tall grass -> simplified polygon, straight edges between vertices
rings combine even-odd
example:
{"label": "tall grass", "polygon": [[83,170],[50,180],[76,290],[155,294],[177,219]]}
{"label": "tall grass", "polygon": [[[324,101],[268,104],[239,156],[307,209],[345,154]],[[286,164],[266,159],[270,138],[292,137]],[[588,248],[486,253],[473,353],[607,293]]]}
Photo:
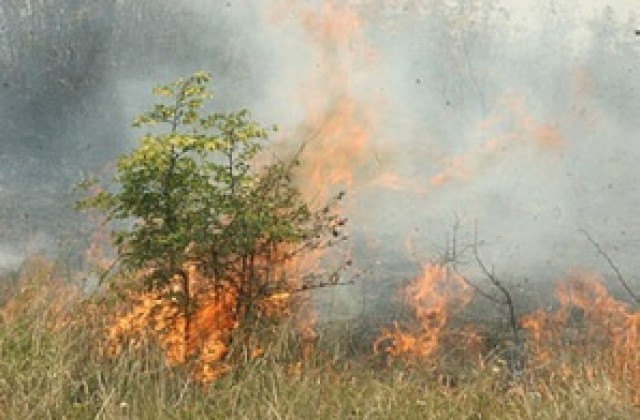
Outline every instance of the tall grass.
{"label": "tall grass", "polygon": [[457,364],[443,355],[441,363],[410,366],[388,363],[383,357],[356,350],[362,346],[350,336],[349,326],[327,328],[320,331],[314,355],[303,360],[297,335],[290,326],[282,325],[263,331],[264,356],[257,358],[243,357],[241,347],[233,349],[231,357],[240,362],[233,371],[207,386],[195,383],[184,369],[167,367],[160,351],[151,343],[143,348],[128,348],[115,358],[104,357],[98,345],[104,321],[94,309],[75,295],[72,299],[53,273],[54,267],[41,261],[33,263],[16,279],[4,281],[5,295],[0,320],[0,416],[10,419],[117,418],[155,419],[172,418],[307,419],[413,418],[472,419],[502,418],[507,419],[629,419],[640,418],[640,409],[626,402],[624,392],[605,376],[579,366],[589,366],[590,360],[576,360],[575,374],[567,378],[546,376],[537,382],[513,384],[498,358],[479,364]]}

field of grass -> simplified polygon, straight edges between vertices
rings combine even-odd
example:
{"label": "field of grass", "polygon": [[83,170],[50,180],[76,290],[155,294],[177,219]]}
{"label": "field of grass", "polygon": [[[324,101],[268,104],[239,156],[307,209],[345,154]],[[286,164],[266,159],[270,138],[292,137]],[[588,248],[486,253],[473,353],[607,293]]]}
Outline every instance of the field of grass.
{"label": "field of grass", "polygon": [[41,262],[22,272],[22,279],[4,279],[0,315],[0,418],[15,419],[135,418],[146,419],[176,418],[301,419],[495,419],[640,419],[640,409],[632,404],[627,394],[633,391],[617,384],[598,368],[598,360],[575,360],[572,375],[551,374],[543,369],[515,382],[499,357],[485,357],[481,362],[463,361],[445,349],[438,353],[438,359],[407,365],[361,349],[371,348],[368,344],[359,342],[347,325],[327,327],[319,331],[314,353],[302,358],[301,343],[294,326],[282,325],[262,331],[263,356],[255,358],[245,357],[240,345],[230,351],[235,368],[207,386],[193,381],[185,368],[167,367],[160,351],[151,344],[143,348],[127,348],[116,357],[106,358],[98,345],[104,323],[99,314],[78,297],[72,298],[50,275],[51,266]]}

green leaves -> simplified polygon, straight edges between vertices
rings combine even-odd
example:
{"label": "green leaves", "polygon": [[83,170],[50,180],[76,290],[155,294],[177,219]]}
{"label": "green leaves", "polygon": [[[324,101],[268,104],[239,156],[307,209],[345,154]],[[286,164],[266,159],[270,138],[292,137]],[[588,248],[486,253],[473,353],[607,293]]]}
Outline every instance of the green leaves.
{"label": "green leaves", "polygon": [[167,124],[171,125],[171,131],[176,131],[179,125],[188,126],[192,125],[198,121],[199,115],[198,111],[204,106],[207,101],[213,98],[213,93],[206,87],[211,78],[210,74],[205,72],[198,72],[186,79],[180,79],[170,84],[154,87],[152,93],[160,98],[164,98],[169,102],[155,104],[151,110],[134,119],[132,127],[141,127],[146,125]]}
{"label": "green leaves", "polygon": [[[273,251],[301,245],[316,246],[323,232],[332,232],[332,214],[311,211],[292,182],[294,169],[299,163],[298,156],[288,163],[278,161],[261,166],[255,164],[255,159],[264,149],[270,132],[278,130],[276,126],[265,128],[253,119],[247,109],[227,113],[206,111],[213,94],[209,87],[210,73],[198,72],[191,76],[153,89],[160,102],[133,120],[134,127],[155,126],[154,131],[141,137],[137,148],[119,158],[114,179],[117,190],[99,192],[77,203],[78,209],[96,209],[106,212],[111,220],[120,221],[124,228],[114,233],[114,242],[125,268],[134,270],[145,269],[149,274],[149,284],[155,286],[166,284],[188,261],[195,262],[206,271],[217,273],[215,281],[268,282],[270,270],[253,266],[248,261],[263,260],[276,264],[274,255],[287,255]],[[97,181],[87,181],[82,188],[90,190],[98,186]],[[241,285],[241,290],[263,290],[263,287]]]}
{"label": "green leaves", "polygon": [[173,88],[169,86],[161,86],[159,87],[155,87],[153,90],[153,94],[157,96],[163,96],[167,97],[174,96],[175,92]]}
{"label": "green leaves", "polygon": [[80,200],[75,203],[75,210],[82,210],[95,209],[102,210],[108,210],[114,207],[117,203],[117,199],[112,193],[105,191],[101,191],[96,194],[86,199]]}

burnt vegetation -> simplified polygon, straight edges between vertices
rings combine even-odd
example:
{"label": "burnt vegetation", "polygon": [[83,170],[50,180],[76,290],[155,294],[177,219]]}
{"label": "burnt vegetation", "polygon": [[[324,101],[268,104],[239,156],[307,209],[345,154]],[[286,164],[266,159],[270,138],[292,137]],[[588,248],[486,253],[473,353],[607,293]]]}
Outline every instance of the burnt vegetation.
{"label": "burnt vegetation", "polygon": [[[562,276],[539,308],[527,295],[534,286],[525,279],[510,279],[500,268],[500,258],[491,258],[476,223],[470,229],[457,218],[441,252],[419,256],[422,270],[399,289],[394,303],[380,298],[375,304],[376,320],[364,308],[360,318],[337,320],[323,308],[317,293],[344,293],[352,301],[358,294],[354,285],[370,288],[369,266],[359,273],[348,234],[348,190],[319,194],[302,187],[300,175],[318,150],[301,141],[286,153],[272,139],[278,127],[261,125],[246,109],[229,111],[224,97],[214,96],[211,73],[198,72],[153,89],[154,103],[132,122],[140,136],[129,152],[119,157],[113,172],[83,181],[72,195],[95,229],[83,273],[62,261],[32,255],[17,271],[0,278],[0,417],[15,418],[503,418],[640,418],[640,289],[596,236],[587,230],[579,231],[619,285],[618,296],[609,291],[606,277],[577,269]],[[0,7],[3,37],[2,88],[10,95],[26,89],[30,96],[6,111],[7,134],[17,136],[35,126],[48,128],[52,138],[63,138],[50,177],[77,178],[68,162],[77,159],[59,151],[78,146],[67,134],[68,127],[86,122],[77,117],[92,98],[100,96],[114,74],[129,74],[132,61],[143,68],[163,68],[168,51],[176,62],[195,62],[194,57],[213,53],[196,41],[204,26],[194,13],[166,1],[6,1]],[[36,167],[51,145],[34,133],[11,147],[35,150]],[[108,126],[95,136],[125,138],[129,131]],[[96,154],[112,157],[120,149],[103,142]],[[352,104],[343,105],[330,124],[341,125]],[[125,46],[137,42],[154,54],[142,54]],[[225,39],[215,46],[216,53],[229,50]],[[40,6],[21,15],[23,3]],[[332,130],[317,129],[313,136],[332,135]],[[141,40],[137,26],[151,27]],[[22,72],[24,62],[39,71]],[[56,26],[57,37],[44,36]],[[345,133],[359,135],[358,126]]]}
{"label": "burnt vegetation", "polygon": [[[304,144],[289,158],[280,158],[269,147],[269,130],[252,120],[248,111],[216,112],[209,109],[211,75],[202,72],[153,89],[159,101],[132,123],[147,130],[134,150],[118,159],[113,180],[88,179],[77,186],[88,194],[77,202],[78,209],[102,216],[99,230],[107,232],[115,254],[102,253],[94,268],[101,281],[89,292],[59,264],[32,258],[14,278],[4,280],[0,316],[0,347],[4,362],[0,366],[0,407],[10,415],[145,416],[230,416],[255,418],[317,415],[362,417],[435,413],[437,417],[499,415],[511,418],[553,418],[558,415],[635,417],[640,400],[639,319],[636,293],[615,262],[589,232],[581,232],[612,270],[634,305],[611,297],[597,274],[574,271],[557,284],[555,307],[528,312],[516,292],[525,286],[504,281],[482,255],[477,223],[470,241],[461,240],[463,226],[457,218],[442,254],[424,265],[423,272],[400,291],[407,315],[385,325],[376,325],[375,337],[358,345],[357,322],[318,324],[314,316],[313,290],[354,284],[352,261],[345,249],[347,220],[339,211],[346,194],[339,192],[314,208],[296,184],[296,168],[304,162]],[[488,313],[497,314],[498,324],[484,325],[477,320]],[[273,394],[255,399],[252,393],[267,387]],[[46,380],[35,379],[46,370]]]}

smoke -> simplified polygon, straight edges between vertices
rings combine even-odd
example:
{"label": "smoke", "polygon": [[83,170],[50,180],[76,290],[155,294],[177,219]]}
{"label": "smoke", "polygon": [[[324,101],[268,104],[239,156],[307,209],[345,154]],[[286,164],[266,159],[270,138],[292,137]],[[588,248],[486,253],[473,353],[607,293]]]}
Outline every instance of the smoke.
{"label": "smoke", "polygon": [[[485,257],[502,273],[517,278],[529,277],[538,281],[549,280],[573,265],[602,269],[602,264],[577,230],[582,227],[594,232],[628,272],[633,272],[638,230],[633,220],[638,196],[633,185],[638,170],[634,162],[634,121],[639,45],[634,33],[639,8],[630,2],[616,2],[602,9],[556,1],[542,7],[536,2],[399,2],[318,2],[280,1],[278,35],[296,34],[284,43],[280,56],[282,68],[303,75],[304,96],[334,100],[308,112],[331,127],[345,97],[359,109],[341,127],[359,126],[363,131],[343,130],[337,139],[312,137],[317,146],[311,159],[322,161],[317,175],[309,177],[321,188],[325,179],[339,180],[350,189],[359,252],[368,263],[380,260],[382,281],[404,276],[414,268],[408,259],[423,260],[439,252],[456,215],[462,219],[469,239],[477,219]],[[271,89],[294,103],[299,91],[284,78]],[[336,150],[348,156],[350,172],[347,176]],[[310,118],[303,113],[292,125],[308,127]],[[406,242],[413,244],[414,253],[407,252]]]}
{"label": "smoke", "polygon": [[2,223],[3,266],[12,266],[27,254],[36,251],[77,254],[90,227],[71,209],[74,198],[70,187],[88,175],[104,173],[117,156],[133,144],[136,134],[128,126],[134,116],[146,110],[152,100],[149,93],[153,85],[204,69],[212,70],[218,77],[219,107],[251,106],[250,98],[261,95],[258,77],[260,54],[254,37],[247,35],[251,29],[240,22],[230,6],[204,13],[193,3],[147,0],[138,1],[46,0],[38,1],[6,0],[0,6],[0,120],[4,123],[0,145],[0,216]]}
{"label": "smoke", "polygon": [[[633,1],[618,0],[598,7],[566,1],[545,2],[392,0],[382,1],[279,0],[267,1],[122,1],[105,2],[58,0],[31,2],[7,0],[2,4],[2,92],[0,120],[4,122],[0,175],[0,213],[5,231],[2,265],[22,254],[30,235],[57,241],[76,226],[77,217],[69,209],[69,186],[86,173],[100,170],[134,142],[135,136],[127,122],[150,103],[149,89],[155,84],[202,69],[214,72],[220,108],[248,108],[265,124],[278,123],[282,130],[275,142],[283,149],[307,140],[308,146],[301,178],[315,200],[339,189],[347,189],[355,257],[363,266],[374,267],[380,280],[409,277],[420,263],[440,250],[456,215],[462,220],[467,241],[477,220],[487,262],[515,277],[546,280],[575,265],[600,269],[604,266],[576,229],[585,227],[598,237],[626,272],[633,273],[640,226],[634,219],[640,203],[637,134],[640,39],[635,34],[640,7]],[[333,292],[335,299],[353,300],[352,292]]]}

